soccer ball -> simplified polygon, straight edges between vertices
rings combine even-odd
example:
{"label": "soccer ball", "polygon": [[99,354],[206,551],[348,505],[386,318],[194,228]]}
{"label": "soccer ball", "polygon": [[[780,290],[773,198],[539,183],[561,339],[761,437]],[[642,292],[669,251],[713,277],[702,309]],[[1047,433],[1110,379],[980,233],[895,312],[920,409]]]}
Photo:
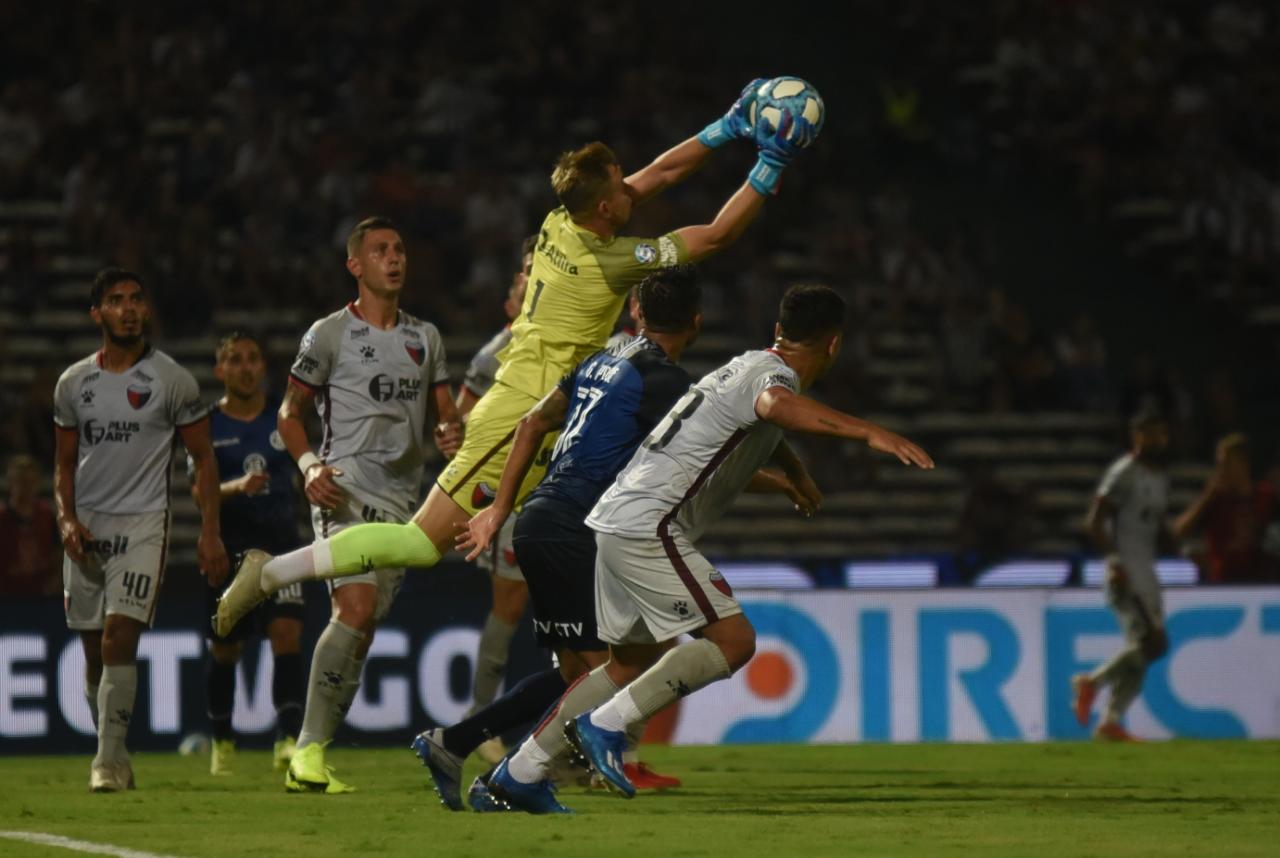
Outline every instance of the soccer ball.
{"label": "soccer ball", "polygon": [[794,128],[787,138],[802,148],[810,144],[821,129],[825,119],[825,108],[822,98],[813,86],[801,78],[790,76],[781,76],[766,81],[757,89],[756,97],[751,106],[748,117],[758,143],[776,135],[785,110],[789,110],[793,116],[803,116],[815,129],[812,140],[798,140]]}

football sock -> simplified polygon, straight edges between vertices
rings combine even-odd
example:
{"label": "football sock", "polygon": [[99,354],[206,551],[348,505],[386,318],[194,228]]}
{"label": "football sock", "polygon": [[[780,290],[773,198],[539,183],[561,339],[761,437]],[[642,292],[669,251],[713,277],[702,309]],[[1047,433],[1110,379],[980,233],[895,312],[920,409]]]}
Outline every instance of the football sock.
{"label": "football sock", "polygon": [[277,716],[276,740],[299,736],[303,714],[304,689],[301,653],[276,654],[273,659],[273,673],[272,690],[273,702]]}
{"label": "football sock", "polygon": [[96,730],[98,722],[98,703],[99,685],[95,684],[90,684],[86,678],[84,685],[84,692],[86,701],[90,710],[94,725]]}
{"label": "football sock", "polygon": [[223,664],[219,662],[210,653],[206,663],[206,694],[207,712],[213,740],[233,739],[232,720],[236,674],[236,663]]}
{"label": "football sock", "polygon": [[1111,685],[1115,683],[1125,674],[1135,669],[1141,669],[1145,664],[1145,660],[1138,645],[1132,644],[1124,648],[1111,659],[1096,669],[1089,675],[1090,679],[1100,687]]}
{"label": "football sock", "polygon": [[623,757],[624,763],[636,764],[639,760],[638,746],[642,737],[647,721],[642,720],[628,726],[626,732],[626,742]]}
{"label": "football sock", "polygon": [[368,523],[350,527],[328,538],[272,559],[263,566],[262,581],[264,590],[272,593],[290,584],[315,579],[328,579],[358,574],[370,569],[405,567],[431,567],[440,560],[440,553],[421,528],[411,522],[406,524]]}
{"label": "football sock", "polygon": [[486,619],[479,643],[473,685],[473,704],[466,714],[468,718],[493,702],[505,674],[510,643],[516,631],[517,626],[508,624],[490,612]]}
{"label": "football sock", "polygon": [[95,766],[127,758],[125,742],[136,696],[137,672],[136,664],[123,665],[105,665],[99,686],[98,710],[101,715],[98,724],[98,749],[94,761]]}
{"label": "football sock", "polygon": [[303,721],[297,744],[300,749],[311,743],[330,741],[344,718],[358,687],[364,660],[356,655],[365,638],[364,634],[332,618],[318,640],[313,654]]}
{"label": "football sock", "polygon": [[465,757],[486,740],[500,736],[505,732],[534,720],[563,695],[567,687],[558,669],[550,668],[526,677],[505,694],[471,716],[443,731],[442,740],[446,749],[457,756]]}
{"label": "football sock", "polygon": [[670,650],[657,662],[644,673],[592,714],[592,723],[602,729],[623,731],[632,725],[645,720],[680,697],[686,696],[718,680],[729,678],[732,672],[720,648],[710,640],[702,639],[680,645]]}
{"label": "football sock", "polygon": [[1113,681],[1111,687],[1111,695],[1103,719],[1103,723],[1119,723],[1123,716],[1142,690],[1146,669],[1145,664],[1136,668],[1131,666],[1120,673]]}
{"label": "football sock", "polygon": [[547,715],[535,731],[509,760],[508,770],[517,780],[527,783],[534,783],[546,777],[549,765],[567,749],[567,742],[563,734],[564,723],[607,700],[617,692],[617,687],[609,677],[603,665],[577,679],[567,690],[559,702]]}

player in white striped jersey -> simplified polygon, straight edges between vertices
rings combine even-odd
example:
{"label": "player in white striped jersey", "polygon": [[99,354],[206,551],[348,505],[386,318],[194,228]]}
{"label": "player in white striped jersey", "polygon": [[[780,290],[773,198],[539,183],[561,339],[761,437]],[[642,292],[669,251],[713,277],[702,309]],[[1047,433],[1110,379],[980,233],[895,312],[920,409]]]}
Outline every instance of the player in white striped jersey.
{"label": "player in white striped jersey", "polygon": [[[811,516],[821,504],[821,494],[801,462],[782,440],[784,429],[861,440],[874,449],[895,455],[902,463],[931,469],[933,462],[919,446],[881,427],[830,408],[800,394],[830,369],[840,350],[845,302],[827,286],[796,286],[783,297],[773,348],[745,353],[702,378],[668,411],[585,520],[597,534],[596,605],[599,638],[610,645],[610,660],[581,679],[562,698],[557,718],[567,718],[566,738],[614,790],[630,798],[635,791],[622,770],[626,731],[678,699],[734,672],[751,660],[756,636],[723,576],[694,548],[694,541],[725,511],[768,461],[781,467],[802,498],[796,509]],[[564,812],[546,780],[553,758],[530,739],[492,775],[490,791],[517,807],[533,812]],[[698,633],[698,639],[666,650],[662,645],[684,633]]]}
{"label": "player in white striped jersey", "polygon": [[1079,674],[1072,679],[1075,714],[1081,726],[1088,726],[1093,701],[1102,687],[1111,687],[1111,698],[1094,736],[1113,741],[1133,741],[1121,722],[1125,712],[1140,693],[1148,665],[1163,656],[1168,647],[1161,592],[1155,568],[1158,544],[1167,533],[1165,518],[1169,501],[1169,478],[1166,467],[1169,435],[1167,421],[1156,411],[1144,411],[1131,420],[1132,450],[1110,465],[1099,486],[1085,523],[1097,547],[1106,557],[1106,599],[1120,621],[1126,644],[1114,657],[1089,674]]}
{"label": "player in white striped jersey", "polygon": [[[313,324],[301,342],[277,423],[278,431],[305,478],[304,492],[312,505],[314,534],[318,540],[361,522],[407,522],[418,504],[431,412],[436,413],[435,443],[447,457],[460,446],[460,426],[450,388],[443,343],[437,328],[398,309],[408,261],[401,236],[389,220],[375,217],[362,220],[349,235],[347,268],[358,284],[358,300]],[[386,616],[403,580],[405,569],[365,565],[362,573],[329,582],[334,613],[314,649],[302,727],[284,782],[289,791],[347,792],[352,788],[333,777],[323,753],[353,701],[377,624]],[[234,626],[223,612],[224,602],[270,558],[262,551],[249,551],[220,603],[214,627],[223,636]],[[323,415],[324,431],[319,458],[311,451],[301,415],[313,401]]]}
{"label": "player in white striped jersey", "polygon": [[[528,588],[515,557],[513,542],[515,517],[510,517],[490,548],[476,558],[476,565],[490,575],[492,602],[479,640],[472,689],[473,703],[463,718],[470,717],[493,702],[505,674],[510,644],[529,600]],[[487,342],[472,358],[457,396],[458,415],[465,421],[471,410],[490,388],[501,365],[498,355],[511,341],[511,326],[509,322]],[[514,320],[521,311],[538,235],[525,238],[521,250],[521,268],[515,275],[502,308],[509,320]],[[494,736],[475,749],[488,763],[495,764],[506,755],[506,749],[500,737]]]}
{"label": "player in white striped jersey", "polygon": [[215,586],[227,577],[228,561],[219,533],[219,483],[206,414],[194,376],[145,340],[150,307],[138,274],[110,267],[98,273],[91,289],[90,315],[103,331],[102,349],[69,367],[58,380],[54,393],[56,436],[55,490],[59,527],[65,549],[64,598],[68,627],[80,633],[86,661],[85,693],[98,730],[98,751],[91,766],[90,789],[99,793],[134,787],[134,776],[125,743],[136,695],[136,653],[141,632],[152,624],[163,577],[168,538],[173,439],[176,430],[192,459],[202,524],[197,547],[200,569]]}

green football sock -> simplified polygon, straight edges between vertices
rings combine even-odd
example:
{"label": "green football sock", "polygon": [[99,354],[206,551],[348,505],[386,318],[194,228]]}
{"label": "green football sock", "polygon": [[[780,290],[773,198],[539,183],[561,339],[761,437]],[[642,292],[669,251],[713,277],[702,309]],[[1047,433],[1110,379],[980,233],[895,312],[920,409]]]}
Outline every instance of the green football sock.
{"label": "green football sock", "polygon": [[332,536],[270,560],[262,568],[263,587],[268,592],[274,592],[291,584],[307,580],[343,577],[378,568],[431,567],[440,560],[441,554],[420,527],[411,522],[406,524],[368,523],[349,527]]}

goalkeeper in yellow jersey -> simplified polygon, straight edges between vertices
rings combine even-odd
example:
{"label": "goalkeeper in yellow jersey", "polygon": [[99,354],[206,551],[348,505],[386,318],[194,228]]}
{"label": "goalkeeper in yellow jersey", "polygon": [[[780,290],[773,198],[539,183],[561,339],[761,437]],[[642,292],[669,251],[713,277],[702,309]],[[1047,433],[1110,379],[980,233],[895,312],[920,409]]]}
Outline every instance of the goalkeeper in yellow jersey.
{"label": "goalkeeper in yellow jersey", "polygon": [[[559,157],[550,181],[561,205],[546,216],[540,228],[525,298],[495,382],[471,412],[463,444],[409,524],[375,523],[354,526],[297,551],[273,558],[260,551],[247,552],[232,586],[220,601],[214,626],[229,629],[244,614],[276,590],[297,581],[343,577],[372,567],[432,567],[449,549],[469,518],[492,502],[518,421],[578,363],[604,345],[631,287],[656,269],[706,258],[735,242],[777,189],[782,171],[793,157],[816,137],[818,129],[800,116],[786,116],[775,136],[758,141],[759,158],[745,181],[708,224],[680,228],[654,239],[619,236],[634,208],[700,169],[715,148],[738,139],[756,141],[749,119],[760,80],[752,82],[724,116],[628,177],[610,148],[596,141]],[[554,438],[550,436],[518,492],[521,500],[542,478]]]}

